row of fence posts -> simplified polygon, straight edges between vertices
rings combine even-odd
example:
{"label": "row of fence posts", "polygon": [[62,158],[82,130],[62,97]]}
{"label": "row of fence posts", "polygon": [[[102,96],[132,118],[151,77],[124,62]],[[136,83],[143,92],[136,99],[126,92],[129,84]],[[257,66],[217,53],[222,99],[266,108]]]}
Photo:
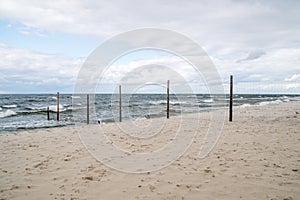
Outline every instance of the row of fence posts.
{"label": "row of fence posts", "polygon": [[[234,76],[230,75],[230,85],[229,104],[229,121],[232,122],[233,114],[233,77]],[[119,122],[122,122],[122,92],[121,85],[119,85]],[[169,94],[170,82],[171,81],[167,80],[167,96],[166,101],[167,99],[167,103],[166,114],[168,120],[169,118],[169,110],[170,112],[169,105],[170,98]],[[60,112],[59,108],[60,100],[60,94],[61,93],[57,92],[57,121],[61,120],[60,119]],[[87,124],[89,124],[90,120],[89,115],[90,111],[89,100],[89,94],[87,94]],[[48,106],[47,109],[47,119],[50,120],[50,110]]]}

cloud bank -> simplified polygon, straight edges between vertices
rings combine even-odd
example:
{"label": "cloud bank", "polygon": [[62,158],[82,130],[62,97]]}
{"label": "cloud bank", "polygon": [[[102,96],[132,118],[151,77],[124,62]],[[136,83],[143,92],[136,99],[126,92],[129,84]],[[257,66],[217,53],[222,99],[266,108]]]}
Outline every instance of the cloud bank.
{"label": "cloud bank", "polygon": [[12,48],[4,45],[0,45],[0,57],[2,58],[0,61],[0,80],[1,82],[0,91],[10,91],[13,93],[49,92],[55,92],[55,88],[60,87],[65,92],[73,90],[73,85],[82,62],[84,62],[80,59],[75,59],[59,55],[44,54],[30,51],[25,49]]}
{"label": "cloud bank", "polygon": [[[255,85],[254,88],[259,88],[262,92],[267,91],[271,88],[272,92],[289,93],[300,93],[299,81],[300,51],[300,1],[289,0],[285,1],[236,1],[232,0],[198,1],[194,0],[188,1],[171,0],[161,1],[157,0],[149,1],[140,1],[136,0],[126,1],[95,1],[91,0],[83,1],[78,0],[70,1],[33,1],[13,0],[0,3],[0,20],[6,20],[23,24],[25,28],[18,30],[24,34],[31,34],[37,37],[45,37],[50,32],[60,32],[69,35],[80,35],[88,37],[95,37],[102,41],[117,34],[137,28],[152,27],[174,30],[186,35],[195,41],[204,48],[215,63],[226,85],[230,74],[234,74],[236,83],[241,85],[240,90],[247,90],[247,84]],[[72,58],[65,55],[49,55],[45,47],[45,52],[35,52],[6,44],[1,46],[0,80],[2,86],[0,90],[9,92],[14,91],[9,85],[22,88],[21,85],[27,85],[46,86],[52,84],[52,91],[55,84],[64,86],[65,91],[70,89],[79,65],[82,59]]]}

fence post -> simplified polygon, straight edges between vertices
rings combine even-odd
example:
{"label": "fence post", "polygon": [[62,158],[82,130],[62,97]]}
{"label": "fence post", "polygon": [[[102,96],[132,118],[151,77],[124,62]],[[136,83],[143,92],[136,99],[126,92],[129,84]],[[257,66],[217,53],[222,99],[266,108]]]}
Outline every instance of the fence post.
{"label": "fence post", "polygon": [[60,100],[60,95],[58,91],[57,94],[57,121],[59,121],[59,112],[60,112],[59,108]]}
{"label": "fence post", "polygon": [[167,80],[167,119],[169,119],[169,88],[170,82],[171,81]]}
{"label": "fence post", "polygon": [[232,116],[233,112],[232,114],[233,110],[232,108],[233,106],[233,77],[234,76],[230,75],[230,93],[229,108],[229,121],[232,122]]}
{"label": "fence post", "polygon": [[119,121],[122,122],[122,98],[121,85],[119,85]]}
{"label": "fence post", "polygon": [[87,94],[87,124],[89,124],[89,94]]}
{"label": "fence post", "polygon": [[50,111],[48,106],[47,109],[47,120],[50,120]]}

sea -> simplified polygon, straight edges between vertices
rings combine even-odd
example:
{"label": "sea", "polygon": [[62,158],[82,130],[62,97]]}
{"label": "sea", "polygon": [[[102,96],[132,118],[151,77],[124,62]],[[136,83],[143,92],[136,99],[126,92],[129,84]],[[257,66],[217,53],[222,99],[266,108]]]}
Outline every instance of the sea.
{"label": "sea", "polygon": [[[65,126],[72,126],[78,123],[86,124],[87,120],[86,116],[75,117],[81,115],[87,110],[87,95],[60,94],[59,99],[59,121],[57,121],[57,103],[58,99],[56,94],[0,94],[0,133],[22,130],[35,129]],[[166,94],[122,94],[122,120],[136,120],[163,117],[166,116],[167,103]],[[216,109],[227,109],[229,100],[228,95],[196,94],[171,94],[169,104],[170,116],[178,115],[188,113],[203,112]],[[111,123],[119,120],[119,115],[120,97],[116,94],[94,94],[89,96],[90,103],[89,107],[90,111],[89,123]],[[274,94],[235,94],[233,98],[233,107],[264,106],[270,104],[279,104],[290,101],[300,101],[300,95]],[[48,121],[48,113],[48,109],[50,118]]]}

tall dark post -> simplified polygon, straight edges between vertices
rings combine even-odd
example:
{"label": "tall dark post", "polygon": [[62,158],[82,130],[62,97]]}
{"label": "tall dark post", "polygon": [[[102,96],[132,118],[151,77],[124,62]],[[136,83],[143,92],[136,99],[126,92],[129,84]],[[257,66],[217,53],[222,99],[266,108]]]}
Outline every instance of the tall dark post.
{"label": "tall dark post", "polygon": [[59,121],[59,111],[60,113],[59,109],[60,99],[60,95],[58,91],[57,94],[57,121]]}
{"label": "tall dark post", "polygon": [[169,119],[169,88],[170,82],[171,81],[167,80],[167,119]]}
{"label": "tall dark post", "polygon": [[47,120],[50,120],[50,111],[48,106],[47,109]]}
{"label": "tall dark post", "polygon": [[121,85],[119,85],[119,121],[122,122],[122,96],[121,89]]}
{"label": "tall dark post", "polygon": [[229,121],[232,122],[232,116],[233,112],[232,114],[233,110],[232,108],[233,106],[233,77],[234,76],[230,75],[230,93],[229,108]]}
{"label": "tall dark post", "polygon": [[87,94],[87,124],[89,124],[89,94]]}

